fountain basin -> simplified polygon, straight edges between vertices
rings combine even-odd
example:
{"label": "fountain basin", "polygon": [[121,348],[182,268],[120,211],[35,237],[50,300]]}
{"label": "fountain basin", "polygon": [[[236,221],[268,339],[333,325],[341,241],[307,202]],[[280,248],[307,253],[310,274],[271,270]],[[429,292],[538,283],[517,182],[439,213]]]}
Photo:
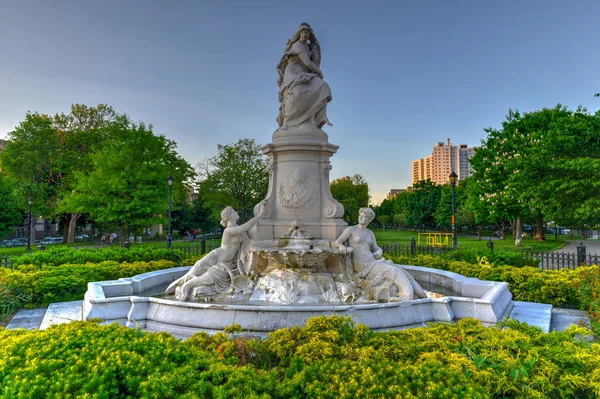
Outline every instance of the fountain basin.
{"label": "fountain basin", "polygon": [[85,320],[99,318],[105,323],[116,323],[133,328],[139,327],[151,331],[165,331],[181,337],[187,337],[199,331],[217,332],[232,324],[239,324],[246,333],[264,337],[268,332],[283,328],[303,325],[308,318],[321,315],[350,315],[356,322],[365,324],[373,330],[387,330],[426,325],[430,322],[449,322],[468,317],[478,319],[488,325],[495,324],[511,312],[513,305],[512,296],[508,289],[508,283],[484,281],[441,270],[414,266],[402,266],[427,290],[446,293],[445,297],[419,299],[401,302],[379,303],[332,303],[276,305],[250,301],[244,304],[183,302],[150,296],[162,293],[167,285],[187,272],[190,267],[181,267],[157,271],[119,280],[89,283],[83,305],[83,316]]}

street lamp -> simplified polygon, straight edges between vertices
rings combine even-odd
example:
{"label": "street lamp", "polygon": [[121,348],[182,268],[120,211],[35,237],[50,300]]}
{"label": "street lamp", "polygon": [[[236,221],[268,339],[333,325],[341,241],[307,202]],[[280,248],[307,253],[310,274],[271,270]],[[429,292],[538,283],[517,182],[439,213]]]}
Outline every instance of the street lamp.
{"label": "street lamp", "polygon": [[457,245],[456,233],[455,226],[455,188],[457,179],[457,175],[453,170],[449,176],[449,180],[451,184],[452,190],[452,234],[453,248],[456,249]]}
{"label": "street lamp", "polygon": [[29,197],[28,200],[29,209],[28,220],[28,230],[27,247],[27,251],[31,251],[31,244],[30,246],[31,237],[32,211],[32,207],[33,201],[32,197]]}
{"label": "street lamp", "polygon": [[169,189],[169,198],[168,219],[168,226],[167,247],[171,248],[172,239],[171,230],[171,220],[172,198],[172,188],[174,181],[172,174],[170,174],[167,180],[168,185]]}

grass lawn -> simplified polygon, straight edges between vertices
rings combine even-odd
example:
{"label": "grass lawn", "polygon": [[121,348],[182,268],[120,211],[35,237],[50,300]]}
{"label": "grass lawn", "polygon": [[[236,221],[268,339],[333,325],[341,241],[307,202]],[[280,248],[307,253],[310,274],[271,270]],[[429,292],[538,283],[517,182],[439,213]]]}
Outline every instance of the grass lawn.
{"label": "grass lawn", "polygon": [[[418,233],[413,230],[404,230],[386,229],[385,231],[380,228],[372,228],[379,246],[390,243],[409,244],[413,237],[418,241]],[[544,251],[549,251],[561,248],[568,240],[570,236],[559,236],[557,240],[553,235],[547,235],[545,241],[540,242],[527,238],[522,240],[522,248]],[[490,237],[482,238],[480,242],[475,235],[468,235],[458,234],[457,239],[458,247],[483,248],[487,248],[487,242]],[[497,239],[493,238],[494,249],[514,249],[514,241],[511,233],[507,232],[504,240]],[[426,236],[421,236],[421,244],[422,246]]]}

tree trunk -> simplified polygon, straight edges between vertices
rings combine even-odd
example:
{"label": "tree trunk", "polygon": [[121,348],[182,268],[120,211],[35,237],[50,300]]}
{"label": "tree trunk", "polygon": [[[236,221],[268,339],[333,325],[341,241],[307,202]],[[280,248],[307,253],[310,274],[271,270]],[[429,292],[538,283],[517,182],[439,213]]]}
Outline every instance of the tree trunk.
{"label": "tree trunk", "polygon": [[539,213],[536,217],[536,227],[535,240],[538,241],[542,241],[546,238],[544,236],[543,215]]}
{"label": "tree trunk", "polygon": [[69,222],[67,241],[67,243],[73,244],[74,242],[74,237],[75,235],[77,222],[82,215],[81,213],[72,213]]}
{"label": "tree trunk", "polygon": [[513,237],[515,241],[515,246],[517,247],[521,247],[521,232],[522,234],[521,227],[522,229],[521,217],[520,213],[518,214],[517,214],[513,228]]}
{"label": "tree trunk", "polygon": [[35,230],[35,218],[33,215],[30,221],[29,219],[29,238],[30,246],[33,247],[35,246],[36,231]]}

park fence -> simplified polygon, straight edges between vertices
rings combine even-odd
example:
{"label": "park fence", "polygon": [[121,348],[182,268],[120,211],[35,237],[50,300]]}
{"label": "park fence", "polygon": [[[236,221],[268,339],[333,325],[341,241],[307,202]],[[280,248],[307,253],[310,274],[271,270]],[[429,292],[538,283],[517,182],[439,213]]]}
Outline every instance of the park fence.
{"label": "park fence", "polygon": [[213,241],[206,241],[202,240],[196,244],[180,245],[172,245],[171,249],[174,251],[177,251],[181,253],[182,259],[187,259],[200,256],[205,254],[215,249],[220,247],[220,243],[217,243]]}
{"label": "park fence", "polygon": [[[536,251],[529,249],[515,249],[510,251],[520,253],[527,260],[533,259],[538,261],[539,268],[546,270],[575,269],[582,265],[600,265],[600,254],[587,254],[585,245],[580,242],[577,247],[577,251],[572,253],[560,252]],[[437,246],[417,246],[413,239],[411,244],[388,243],[382,247],[384,253],[394,257],[400,256],[411,257],[422,255],[442,256],[447,253],[455,251],[453,247]],[[488,250],[493,252],[493,246]],[[456,250],[467,249],[465,248],[460,248]]]}
{"label": "park fence", "polygon": [[[527,259],[539,260],[539,268],[546,270],[575,269],[582,265],[600,265],[600,254],[587,254],[585,245],[581,243],[577,246],[577,251],[572,253],[540,251],[534,251],[529,249],[511,250],[520,253]],[[385,254],[394,257],[402,256],[409,257],[424,255],[442,256],[456,250],[452,247],[436,246],[417,246],[414,241],[410,244],[390,243],[382,247]],[[180,252],[182,260],[200,256],[220,247],[220,242],[213,240],[208,241],[202,240],[195,244],[181,245],[173,245],[171,250]],[[14,264],[9,256],[0,256],[0,268],[7,268],[14,269]]]}

